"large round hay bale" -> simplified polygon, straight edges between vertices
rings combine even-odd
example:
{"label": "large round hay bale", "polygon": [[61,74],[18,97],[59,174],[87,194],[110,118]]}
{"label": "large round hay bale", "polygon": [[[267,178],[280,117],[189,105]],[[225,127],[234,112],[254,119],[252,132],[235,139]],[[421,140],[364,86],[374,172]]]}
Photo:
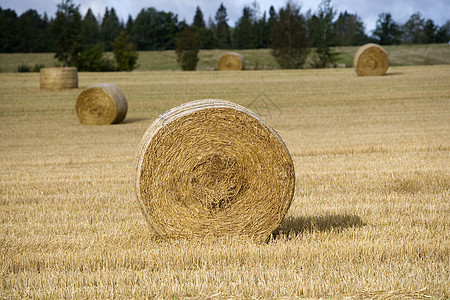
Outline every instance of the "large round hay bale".
{"label": "large round hay bale", "polygon": [[217,68],[219,71],[242,70],[244,69],[244,60],[243,56],[238,53],[232,52],[230,52],[225,54],[220,57],[217,64]]}
{"label": "large round hay bale", "polygon": [[385,74],[389,66],[389,60],[386,51],[380,46],[376,44],[370,43],[360,47],[357,51],[354,57],[354,68],[356,72],[359,76],[380,76]]}
{"label": "large round hay bale", "polygon": [[78,88],[78,75],[77,68],[71,67],[60,67],[56,68],[40,68],[40,88],[46,90],[58,90],[65,89]]}
{"label": "large round hay bale", "polygon": [[101,83],[89,87],[81,92],[77,99],[75,107],[78,118],[82,124],[89,125],[106,125],[119,123],[123,121],[126,115],[128,106],[126,98],[120,89],[115,85],[111,83]]}
{"label": "large round hay bale", "polygon": [[139,147],[136,164],[135,191],[145,217],[157,234],[164,238],[179,238],[233,236],[249,237],[259,241],[265,240],[280,224],[290,206],[294,191],[294,168],[292,159],[283,141],[273,129],[252,112],[243,107],[233,103],[221,100],[198,100],[174,108],[161,115],[147,130]]}

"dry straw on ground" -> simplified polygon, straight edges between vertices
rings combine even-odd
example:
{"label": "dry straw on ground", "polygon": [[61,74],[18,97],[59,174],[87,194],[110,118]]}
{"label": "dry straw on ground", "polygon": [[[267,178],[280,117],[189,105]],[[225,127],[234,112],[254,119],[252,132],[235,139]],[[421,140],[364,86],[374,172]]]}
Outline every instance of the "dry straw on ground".
{"label": "dry straw on ground", "polygon": [[292,160],[287,148],[276,132],[256,115],[242,106],[222,100],[197,100],[174,108],[161,115],[148,129],[143,138],[137,155],[136,172],[136,193],[146,219],[157,233],[162,237],[175,239],[197,237],[240,236],[253,238],[260,241],[265,240],[283,219],[291,203],[294,191],[294,169]]}
{"label": "dry straw on ground", "polygon": [[218,61],[217,65],[217,69],[220,71],[224,71],[235,70],[239,71],[244,69],[244,59],[242,55],[238,53],[234,52],[230,52],[221,56]]}
{"label": "dry straw on ground", "polygon": [[418,291],[409,291],[405,289],[400,290],[384,291],[364,291],[354,296],[346,297],[343,299],[350,300],[369,300],[367,299],[376,300],[401,300],[406,299],[417,300],[421,300],[432,299],[432,296],[428,295],[425,289],[422,289]]}
{"label": "dry straw on ground", "polygon": [[42,68],[40,71],[40,88],[46,90],[57,90],[74,88],[78,88],[78,75],[77,68],[71,67],[60,67],[58,68]]}
{"label": "dry straw on ground", "polygon": [[354,57],[354,61],[353,65],[356,72],[359,76],[379,76],[384,75],[389,67],[389,59],[387,54],[385,50],[380,46],[376,44],[371,43],[364,45],[358,49]]}
{"label": "dry straw on ground", "polygon": [[86,89],[78,96],[75,108],[80,123],[87,125],[103,125],[116,124],[122,122],[126,115],[128,106],[127,101],[122,91],[115,85],[111,83],[103,83],[91,86]]}

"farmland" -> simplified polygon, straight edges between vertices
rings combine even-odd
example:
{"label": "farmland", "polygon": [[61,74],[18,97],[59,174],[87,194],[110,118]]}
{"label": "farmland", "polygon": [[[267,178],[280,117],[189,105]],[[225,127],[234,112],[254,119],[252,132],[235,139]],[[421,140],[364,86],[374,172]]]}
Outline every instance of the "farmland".
{"label": "farmland", "polygon": [[[429,66],[392,66],[383,77],[357,77],[353,69],[265,70],[234,72],[197,71],[183,72],[79,73],[79,89],[50,92],[39,90],[39,73],[0,73],[0,298],[120,298],[144,298],[173,299],[190,297],[199,299],[308,298],[356,299],[388,296],[411,297],[415,299],[448,299],[450,276],[450,65]],[[295,196],[285,220],[266,244],[242,239],[163,241],[153,233],[141,214],[133,190],[134,159],[142,136],[155,118],[168,109],[188,101],[206,98],[217,98],[232,101],[247,107],[263,117],[279,134],[286,144],[293,158],[296,174]],[[106,126],[84,126],[79,123],[74,110],[76,98],[84,87],[103,82],[112,82],[121,88],[128,100],[128,115],[122,124]]]}
{"label": "farmland", "polygon": [[[450,64],[450,45],[446,44],[426,44],[424,45],[404,45],[382,46],[387,51],[390,61],[390,65],[395,66],[429,65]],[[54,67],[61,64],[53,58],[54,54],[50,53],[0,53],[0,72],[17,72],[19,66],[26,65],[32,69],[36,66]],[[181,70],[181,66],[177,63],[175,51],[172,50],[168,51],[144,51],[139,53],[138,66],[137,71],[166,71]],[[280,67],[275,59],[271,54],[271,49],[248,49],[244,50],[235,50],[244,56],[245,60],[245,68],[249,70],[265,70],[280,69]],[[200,50],[197,70],[204,71],[208,71],[216,69],[217,65],[217,61],[223,54],[228,52],[228,50]],[[354,46],[348,47],[337,47],[333,48],[334,52],[338,53],[337,57],[336,66],[341,67],[351,67],[353,63],[353,58],[355,53],[359,47]],[[305,64],[304,68],[311,68],[311,62],[314,58],[314,53],[312,50]],[[113,58],[112,53],[106,53],[107,58]]]}

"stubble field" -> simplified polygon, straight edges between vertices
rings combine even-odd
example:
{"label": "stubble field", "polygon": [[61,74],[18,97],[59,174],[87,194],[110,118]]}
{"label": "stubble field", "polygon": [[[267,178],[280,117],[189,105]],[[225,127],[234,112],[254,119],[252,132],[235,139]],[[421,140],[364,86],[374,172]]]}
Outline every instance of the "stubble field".
{"label": "stubble field", "polygon": [[[448,299],[450,295],[450,65],[412,67],[391,67],[385,77],[357,77],[352,69],[301,70],[291,71],[79,73],[79,89],[51,92],[39,90],[39,74],[1,73],[0,81],[0,298],[31,298],[118,299],[141,298],[172,299],[192,297],[200,299],[301,298],[380,298]],[[252,109],[274,127],[286,143],[294,161],[296,173],[295,195],[286,219],[268,242],[261,244],[239,239],[162,241],[153,233],[141,214],[133,190],[134,161],[139,142],[148,127],[159,114],[184,102],[206,98],[218,98],[232,101]],[[79,125],[74,109],[76,98],[84,87],[109,81],[120,87],[127,97],[129,108],[124,124],[92,127]]]}

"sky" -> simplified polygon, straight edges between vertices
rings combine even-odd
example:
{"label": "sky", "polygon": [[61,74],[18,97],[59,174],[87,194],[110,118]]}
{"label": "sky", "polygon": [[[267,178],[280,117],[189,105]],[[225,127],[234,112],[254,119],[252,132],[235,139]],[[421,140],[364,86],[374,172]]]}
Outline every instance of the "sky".
{"label": "sky", "polygon": [[[153,7],[159,11],[172,12],[177,15],[179,21],[184,20],[191,25],[197,5],[201,8],[206,23],[209,17],[213,18],[221,2],[226,7],[230,26],[234,27],[236,22],[242,14],[243,6],[251,6],[254,0],[146,0],[73,0],[73,3],[80,5],[80,11],[83,16],[90,7],[95,15],[103,16],[106,7],[113,7],[120,19],[126,21],[130,14],[134,20],[142,8]],[[404,24],[413,13],[420,12],[423,19],[432,19],[438,27],[444,25],[446,21],[450,19],[450,0],[331,0],[331,4],[338,13],[346,11],[360,16],[363,21],[368,35],[374,30],[379,13],[389,12],[397,23]],[[42,15],[46,12],[49,17],[54,16],[57,9],[57,5],[62,0],[0,0],[0,8],[5,9],[12,9],[19,15],[29,9],[33,9]],[[257,0],[261,14],[268,11],[271,5],[277,10],[285,5],[286,0]],[[297,0],[303,13],[310,10],[314,13],[322,0]]]}

